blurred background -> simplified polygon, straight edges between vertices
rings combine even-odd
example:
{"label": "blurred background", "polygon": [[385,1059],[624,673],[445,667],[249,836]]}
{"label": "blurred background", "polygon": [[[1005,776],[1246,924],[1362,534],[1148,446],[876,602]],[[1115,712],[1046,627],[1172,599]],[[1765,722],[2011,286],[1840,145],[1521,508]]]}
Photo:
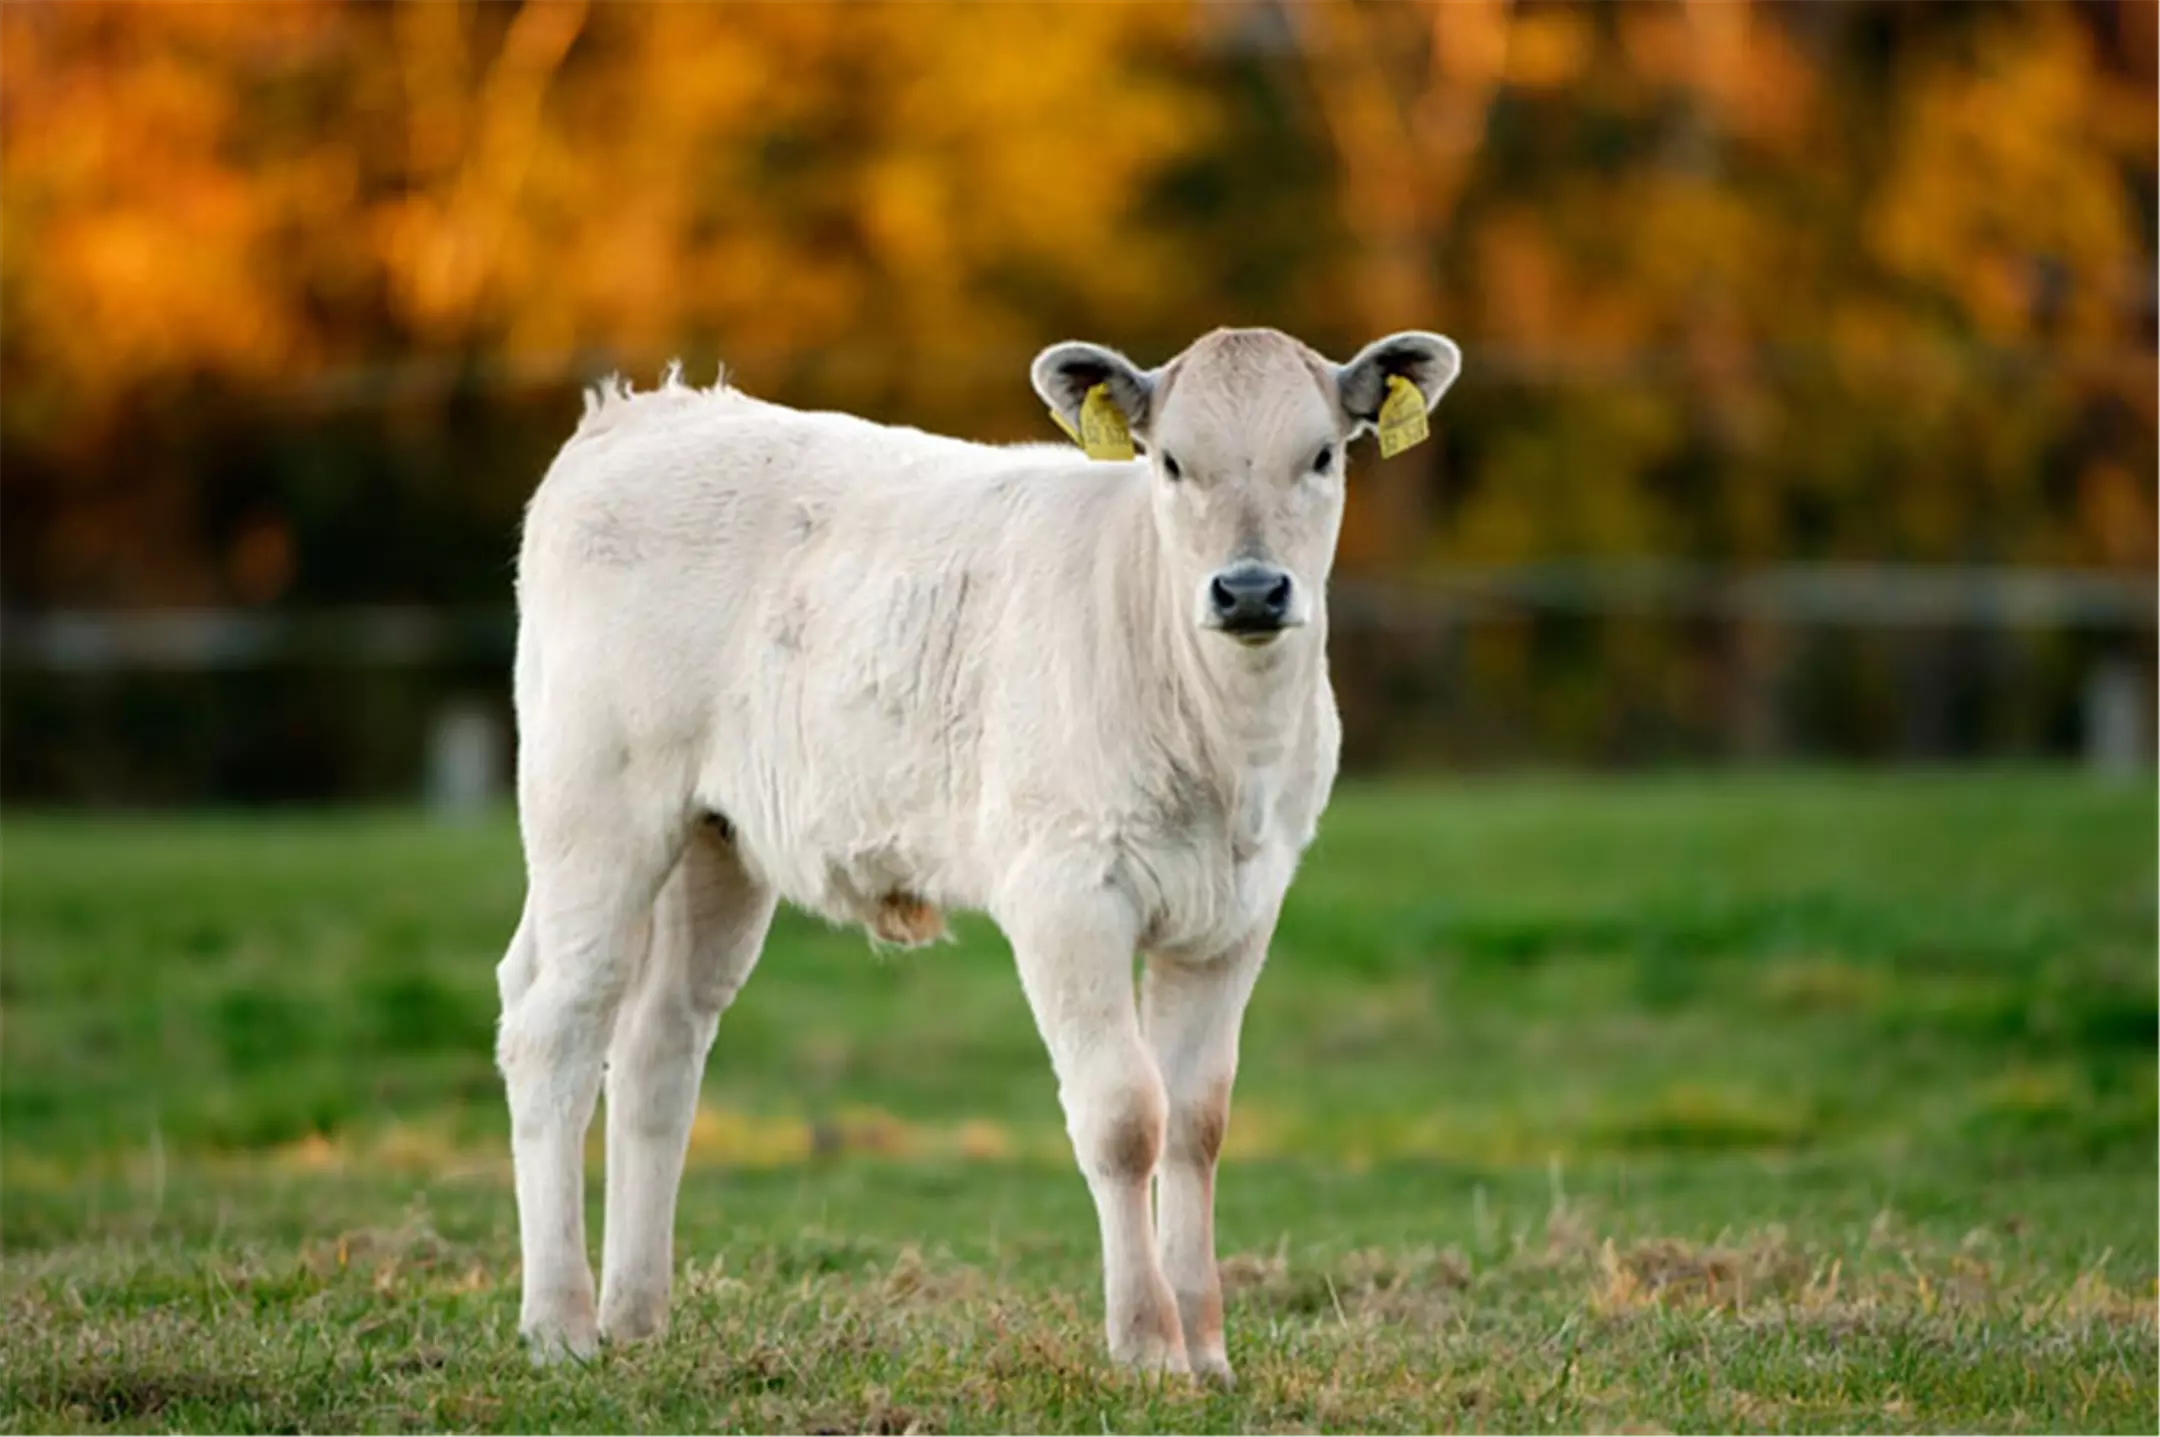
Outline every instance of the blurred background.
{"label": "blurred background", "polygon": [[618,369],[649,385],[672,356],[770,398],[999,441],[1055,437],[1025,378],[1039,346],[1085,336],[1157,363],[1215,324],[1276,324],[1339,358],[1390,329],[1428,326],[1459,340],[1467,363],[1427,445],[1389,462],[1358,455],[1336,587],[1335,669],[1351,769],[2048,757],[2140,774],[2153,751],[2155,531],[2155,7],[2151,4],[1461,3],[1438,5],[49,5],[0,9],[0,795],[13,802],[130,806],[431,797],[450,808],[499,800],[509,771],[510,568],[522,503],[577,416],[579,386]]}

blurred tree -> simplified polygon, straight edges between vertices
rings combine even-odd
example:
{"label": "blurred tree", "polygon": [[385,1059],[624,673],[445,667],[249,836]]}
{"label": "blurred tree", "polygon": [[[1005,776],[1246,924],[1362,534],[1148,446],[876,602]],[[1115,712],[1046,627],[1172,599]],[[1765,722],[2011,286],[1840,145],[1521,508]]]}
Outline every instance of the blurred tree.
{"label": "blurred tree", "polygon": [[[168,601],[267,596],[263,515],[241,516],[237,534],[205,534],[205,452],[141,453],[132,436],[209,422],[204,395],[290,406],[294,393],[392,403],[409,398],[414,355],[437,358],[439,405],[473,372],[571,378],[576,354],[598,351],[649,366],[686,347],[808,398],[978,430],[984,391],[997,388],[1003,428],[1028,413],[1023,364],[1051,322],[1094,321],[1095,332],[1169,333],[1183,296],[1162,278],[1194,264],[1168,229],[1132,223],[1155,178],[1213,139],[1215,108],[1181,69],[1197,32],[1173,6],[637,6],[529,5],[10,7],[4,15],[2,339],[12,594]],[[245,581],[222,572],[239,542]]]}

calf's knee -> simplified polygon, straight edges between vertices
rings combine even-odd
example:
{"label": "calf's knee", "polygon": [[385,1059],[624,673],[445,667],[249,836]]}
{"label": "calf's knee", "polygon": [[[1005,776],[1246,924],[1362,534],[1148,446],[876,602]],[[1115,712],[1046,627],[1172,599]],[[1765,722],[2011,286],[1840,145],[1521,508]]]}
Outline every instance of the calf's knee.
{"label": "calf's knee", "polygon": [[1172,1161],[1210,1169],[1215,1165],[1226,1137],[1230,1095],[1227,1083],[1212,1084],[1203,1092],[1176,1106],[1171,1115],[1168,1134],[1168,1156]]}
{"label": "calf's knee", "polygon": [[1154,1170],[1164,1150],[1167,1104],[1159,1085],[1130,1084],[1107,1090],[1090,1109],[1074,1113],[1072,1134],[1079,1159],[1091,1174],[1117,1182],[1144,1181]]}

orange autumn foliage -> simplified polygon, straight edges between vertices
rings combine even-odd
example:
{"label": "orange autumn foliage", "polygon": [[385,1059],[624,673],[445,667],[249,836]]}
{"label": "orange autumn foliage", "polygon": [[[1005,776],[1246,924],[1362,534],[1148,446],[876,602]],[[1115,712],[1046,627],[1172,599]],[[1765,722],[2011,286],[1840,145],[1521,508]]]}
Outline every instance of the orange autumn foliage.
{"label": "orange autumn foliage", "polygon": [[[2154,508],[2152,6],[1874,7],[1744,4],[588,5],[94,4],[0,8],[0,419],[11,599],[265,602],[323,595],[324,554],[353,545],[355,505],[310,475],[341,461],[320,414],[375,405],[391,447],[485,421],[520,441],[439,461],[468,535],[506,532],[553,418],[522,408],[615,360],[647,373],[678,352],[784,398],[998,437],[1050,437],[1021,376],[1041,343],[1083,333],[1153,359],[1215,322],[1275,322],[1342,350],[1387,327],[1436,326],[1464,342],[1469,373],[1432,446],[1366,471],[1344,540],[1347,566],[1400,569],[1581,554],[1970,559],[2151,566]],[[384,551],[384,591],[437,596],[444,573],[494,562],[475,539],[425,572]],[[236,481],[225,456],[268,433],[281,447]]]}

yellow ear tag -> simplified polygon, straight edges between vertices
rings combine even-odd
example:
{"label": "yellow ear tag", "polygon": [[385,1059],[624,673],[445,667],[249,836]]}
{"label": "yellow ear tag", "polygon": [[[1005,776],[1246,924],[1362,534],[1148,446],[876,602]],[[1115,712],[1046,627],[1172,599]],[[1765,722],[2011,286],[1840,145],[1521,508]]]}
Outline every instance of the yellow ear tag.
{"label": "yellow ear tag", "polygon": [[1097,383],[1088,391],[1080,410],[1080,432],[1077,439],[1089,457],[1098,460],[1129,460],[1135,458],[1135,451],[1125,417],[1110,398],[1106,383]]}
{"label": "yellow ear tag", "polygon": [[1390,375],[1387,380],[1388,394],[1379,411],[1377,429],[1380,452],[1383,458],[1390,458],[1426,440],[1429,436],[1427,409],[1423,395],[1415,385],[1401,375]]}

